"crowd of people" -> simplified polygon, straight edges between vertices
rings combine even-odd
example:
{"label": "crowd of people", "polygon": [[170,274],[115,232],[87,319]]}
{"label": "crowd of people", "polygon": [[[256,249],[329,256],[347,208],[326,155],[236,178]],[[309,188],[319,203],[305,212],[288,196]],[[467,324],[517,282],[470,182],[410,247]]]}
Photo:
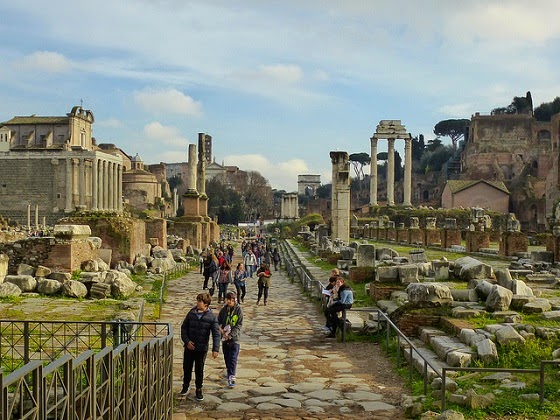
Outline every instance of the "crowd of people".
{"label": "crowd of people", "polygon": [[[205,361],[208,352],[211,348],[213,358],[217,358],[221,342],[226,371],[227,384],[231,388],[235,387],[237,363],[239,354],[241,330],[243,325],[243,311],[240,305],[245,302],[247,287],[252,278],[257,278],[258,291],[256,304],[267,305],[272,274],[271,266],[276,272],[281,265],[280,253],[276,247],[272,248],[261,238],[251,241],[243,241],[241,245],[241,261],[233,268],[234,247],[223,242],[219,246],[205,250],[200,257],[200,272],[203,276],[203,292],[197,295],[196,304],[187,314],[181,326],[181,338],[184,345],[183,367],[184,373],[181,395],[185,396],[189,393],[193,369],[195,373],[195,395],[198,402],[204,399],[202,391]],[[339,326],[339,313],[345,309],[350,309],[353,303],[353,291],[346,284],[338,269],[333,269],[324,293],[328,301],[325,307],[326,326],[322,329],[329,338],[336,337],[336,332]],[[224,304],[217,317],[210,307],[216,288],[218,292],[218,304]],[[227,289],[231,285],[235,286],[235,291]]]}

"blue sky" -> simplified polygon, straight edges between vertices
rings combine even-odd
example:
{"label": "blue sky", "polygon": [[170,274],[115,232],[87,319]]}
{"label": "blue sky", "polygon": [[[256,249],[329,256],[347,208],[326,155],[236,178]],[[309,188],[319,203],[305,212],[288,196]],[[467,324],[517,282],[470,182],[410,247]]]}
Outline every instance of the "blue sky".
{"label": "blue sky", "polygon": [[[146,163],[187,161],[188,143],[196,143],[198,131],[212,135],[216,162],[261,172],[276,189],[297,190],[297,174],[320,174],[322,183],[330,182],[330,150],[370,153],[370,138],[381,119],[400,119],[412,135],[424,134],[427,140],[433,138],[433,125],[447,118],[468,118],[476,112],[488,113],[495,107],[507,105],[530,89],[535,106],[560,96],[559,59],[560,1],[445,0],[401,1],[255,0],[128,0],[83,2],[60,0],[24,0],[0,3],[0,98],[0,122],[18,115],[64,115],[81,102],[95,114],[94,135],[99,143],[113,143],[131,155],[140,154]],[[380,142],[379,151],[386,151],[386,142]]]}

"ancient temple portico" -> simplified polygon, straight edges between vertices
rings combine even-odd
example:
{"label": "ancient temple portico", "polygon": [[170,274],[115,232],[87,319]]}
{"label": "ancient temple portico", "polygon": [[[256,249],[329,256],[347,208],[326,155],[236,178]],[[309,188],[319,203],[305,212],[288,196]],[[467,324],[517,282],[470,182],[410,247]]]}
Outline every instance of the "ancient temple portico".
{"label": "ancient temple portico", "polygon": [[412,141],[411,136],[406,130],[399,120],[381,120],[374,134],[371,138],[371,156],[370,189],[370,206],[377,206],[377,184],[378,180],[377,173],[377,148],[379,139],[387,139],[388,143],[387,182],[387,205],[391,206],[395,205],[394,190],[395,161],[394,159],[395,140],[402,139],[405,141],[405,151],[404,166],[405,170],[404,179],[404,193],[403,206],[411,206],[412,161]]}

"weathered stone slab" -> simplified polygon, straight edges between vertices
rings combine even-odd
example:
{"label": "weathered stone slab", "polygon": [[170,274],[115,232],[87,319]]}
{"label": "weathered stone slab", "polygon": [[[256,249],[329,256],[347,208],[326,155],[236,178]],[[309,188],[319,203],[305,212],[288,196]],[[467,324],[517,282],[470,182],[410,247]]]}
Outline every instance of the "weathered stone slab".
{"label": "weathered stone slab", "polygon": [[451,302],[453,299],[449,287],[439,283],[412,283],[407,286],[406,291],[410,302],[435,302],[443,304]]}
{"label": "weathered stone slab", "polygon": [[418,266],[410,264],[412,265],[401,265],[397,266],[398,274],[400,282],[404,284],[413,283],[418,283]]}
{"label": "weathered stone slab", "polygon": [[513,297],[513,293],[509,290],[501,286],[497,285],[493,285],[492,289],[486,300],[485,305],[486,308],[491,311],[500,311],[507,310],[510,304]]}
{"label": "weathered stone slab", "polygon": [[497,361],[498,357],[497,348],[494,342],[485,338],[475,343],[477,350],[477,354],[479,359],[486,363],[491,363]]}
{"label": "weathered stone slab", "polygon": [[60,292],[62,288],[62,284],[56,280],[48,279],[42,279],[37,282],[37,289],[36,287],[37,292],[43,294],[48,295],[52,295]]}
{"label": "weathered stone slab", "polygon": [[523,312],[528,313],[542,313],[551,310],[551,305],[548,299],[541,298],[537,298],[523,305]]}
{"label": "weathered stone slab", "polygon": [[78,281],[74,280],[66,280],[62,285],[62,295],[75,298],[82,298],[87,296],[88,291],[86,286],[82,283]]}
{"label": "weathered stone slab", "polygon": [[394,283],[398,282],[399,277],[398,266],[378,266],[376,269],[376,281],[383,283]]}
{"label": "weathered stone slab", "polygon": [[550,311],[542,313],[542,317],[547,320],[554,321],[559,321],[560,319],[560,310],[556,310],[554,311]]}
{"label": "weathered stone slab", "polygon": [[12,283],[18,286],[22,292],[31,292],[35,291],[37,284],[37,280],[33,276],[29,275],[8,275],[5,279],[6,282]]}
{"label": "weathered stone slab", "polygon": [[469,302],[477,302],[479,297],[477,291],[474,289],[457,289],[451,288],[450,290],[454,301]]}
{"label": "weathered stone slab", "polygon": [[28,264],[22,263],[18,265],[17,271],[17,275],[21,275],[34,276],[35,274],[35,268]]}
{"label": "weathered stone slab", "polygon": [[0,297],[15,297],[20,296],[22,292],[20,288],[16,285],[12,283],[8,282],[3,282],[5,283],[0,283]]}
{"label": "weathered stone slab", "polygon": [[493,272],[491,266],[480,261],[474,258],[468,256],[457,259],[453,263],[454,271],[456,276],[462,279],[467,281],[471,279],[481,279],[488,278],[492,277]]}
{"label": "weathered stone slab", "polygon": [[88,239],[91,235],[91,230],[90,226],[86,225],[55,225],[53,231],[55,238],[68,239]]}
{"label": "weathered stone slab", "polygon": [[495,336],[496,334],[496,339],[500,345],[507,345],[513,343],[517,343],[521,344],[525,343],[525,339],[510,325],[506,325],[496,331]]}
{"label": "weathered stone slab", "polygon": [[355,256],[356,256],[356,263],[357,267],[375,267],[375,258],[376,250],[375,245],[369,244],[363,244],[358,246]]}

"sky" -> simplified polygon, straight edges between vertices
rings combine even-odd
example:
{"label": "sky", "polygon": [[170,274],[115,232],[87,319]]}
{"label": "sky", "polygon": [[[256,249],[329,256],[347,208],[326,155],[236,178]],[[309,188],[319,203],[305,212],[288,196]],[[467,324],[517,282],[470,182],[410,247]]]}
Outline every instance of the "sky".
{"label": "sky", "polygon": [[[531,92],[535,107],[560,95],[560,24],[560,2],[553,0],[520,1],[516,0],[338,0],[115,0],[111,1],[24,0],[0,2],[0,122],[22,115],[61,116],[80,104],[94,113],[93,134],[98,143],[112,143],[132,156],[139,154],[146,164],[187,162],[188,143],[197,143],[199,131],[212,135],[214,159],[219,163],[261,173],[276,190],[296,191],[298,174],[320,174],[323,185],[331,182],[330,151],[370,152],[370,138],[381,120],[399,119],[413,137],[423,133],[426,140],[434,138],[433,127],[441,120],[471,117],[473,113],[489,114],[493,108],[510,105],[513,97]],[[379,141],[379,152],[386,151],[386,141]],[[396,149],[405,147],[397,140]]]}

